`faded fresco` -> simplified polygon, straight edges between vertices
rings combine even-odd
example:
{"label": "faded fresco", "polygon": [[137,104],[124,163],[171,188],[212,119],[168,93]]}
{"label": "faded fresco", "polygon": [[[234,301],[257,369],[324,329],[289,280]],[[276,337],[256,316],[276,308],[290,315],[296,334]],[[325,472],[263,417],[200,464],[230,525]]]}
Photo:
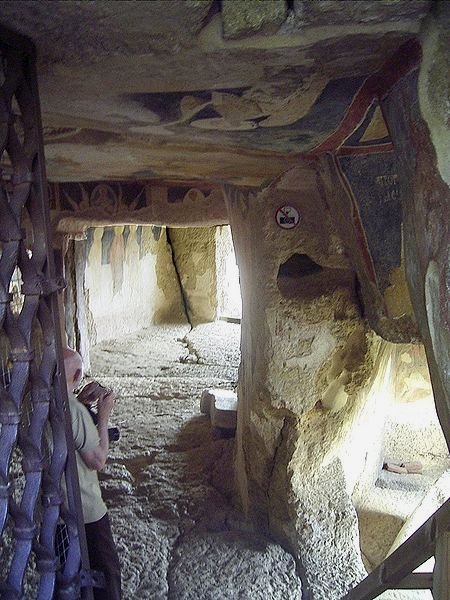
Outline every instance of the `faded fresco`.
{"label": "faded fresco", "polygon": [[379,285],[382,292],[390,285],[390,271],[401,266],[401,225],[402,221],[399,184],[392,153],[340,157],[339,162],[345,176],[350,183],[351,189],[357,205]]}
{"label": "faded fresco", "polygon": [[338,127],[343,115],[366,78],[348,77],[329,80],[321,75],[307,76],[300,74],[296,80],[290,68],[288,73],[252,87],[165,93],[139,93],[127,94],[125,98],[153,113],[162,133],[176,133],[217,143],[219,131],[221,142],[245,147],[284,152],[303,152],[311,149]]}
{"label": "faded fresco", "polygon": [[140,181],[116,181],[112,182],[67,182],[50,184],[48,190],[53,227],[58,228],[61,221],[66,219],[65,225],[60,230],[66,231],[67,220],[73,219],[73,228],[84,230],[88,223],[99,225],[133,223],[156,225],[192,226],[217,225],[227,223],[227,216],[221,188],[217,185],[202,185],[196,186],[194,182],[171,184],[164,184],[160,182]]}
{"label": "faded fresco", "polygon": [[49,194],[51,210],[59,212],[71,211],[69,212],[100,213],[112,216],[124,210],[138,210],[146,206],[145,186],[136,182],[117,183],[113,182],[96,182],[74,183],[68,182],[61,186],[57,184],[50,185]]}
{"label": "faded fresco", "polygon": [[[409,42],[406,47],[370,77],[327,77],[322,73],[310,74],[304,67],[296,71],[295,66],[260,83],[245,87],[202,89],[185,92],[127,94],[125,99],[152,113],[155,127],[163,134],[175,135],[181,139],[224,143],[237,148],[278,151],[287,157],[294,152],[299,160],[316,160],[324,154],[332,155],[342,191],[338,206],[351,202],[351,218],[342,226],[356,241],[352,251],[364,257],[360,279],[367,286],[366,297],[371,299],[379,319],[402,318],[409,307],[398,301],[398,297],[407,297],[402,251],[402,221],[400,189],[393,145],[379,99],[389,90],[401,74],[417,67],[418,48]],[[122,217],[127,223],[131,213],[152,224],[168,224],[168,215],[186,214],[188,209],[196,211],[196,223],[206,224],[207,215],[216,215],[213,224],[223,224],[229,216],[217,208],[224,203],[219,189],[216,197],[213,191],[184,185],[183,181],[173,181],[162,190],[161,182],[68,183],[55,184],[55,211],[87,218],[96,214],[117,224]],[[378,290],[377,300],[373,302],[374,290]]]}
{"label": "faded fresco", "polygon": [[375,100],[368,109],[362,122],[343,140],[337,153],[337,163],[346,182],[356,207],[372,262],[374,274],[381,292],[390,286],[390,277],[393,270],[401,266],[401,226],[402,220],[399,183],[395,163],[394,151],[383,115],[379,103]]}

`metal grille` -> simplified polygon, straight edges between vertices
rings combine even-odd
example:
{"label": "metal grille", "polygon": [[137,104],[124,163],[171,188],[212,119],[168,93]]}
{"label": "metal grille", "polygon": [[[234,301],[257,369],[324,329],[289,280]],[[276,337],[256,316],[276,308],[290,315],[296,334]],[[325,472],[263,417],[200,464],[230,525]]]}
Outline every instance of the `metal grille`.
{"label": "metal grille", "polygon": [[[0,596],[4,600],[30,598],[49,600],[53,598],[91,598],[91,592],[80,583],[87,567],[84,533],[74,452],[63,372],[57,301],[57,294],[63,282],[56,278],[49,229],[49,214],[42,146],[42,134],[34,62],[34,50],[27,40],[0,28],[0,366],[2,370],[0,380]],[[65,556],[61,559],[57,552],[56,529],[65,531]],[[65,477],[67,493],[63,496],[61,481]]]}

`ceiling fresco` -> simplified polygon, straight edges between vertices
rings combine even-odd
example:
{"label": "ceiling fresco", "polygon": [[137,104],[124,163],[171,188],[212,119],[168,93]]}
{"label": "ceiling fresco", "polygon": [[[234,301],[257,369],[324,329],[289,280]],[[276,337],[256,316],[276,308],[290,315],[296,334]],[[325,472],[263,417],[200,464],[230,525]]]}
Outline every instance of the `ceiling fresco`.
{"label": "ceiling fresco", "polygon": [[[154,179],[223,181],[248,186],[259,186],[291,166],[297,154],[358,148],[388,144],[381,113],[362,114],[374,98],[360,98],[370,79],[404,44],[416,37],[431,4],[426,0],[387,2],[321,2],[302,0],[265,2],[196,0],[156,0],[149,2],[91,2],[12,0],[2,3],[0,23],[32,39],[36,48],[48,177],[53,181],[81,181]],[[352,122],[343,132],[342,121]],[[262,7],[270,8],[262,19]]]}
{"label": "ceiling fresco", "polygon": [[193,139],[282,152],[302,152],[310,150],[337,128],[343,116],[365,79],[361,77],[328,79],[318,76],[300,78],[296,82],[291,73],[289,79],[278,79],[250,87],[184,92],[127,94],[127,99],[140,104],[155,115],[162,130]]}

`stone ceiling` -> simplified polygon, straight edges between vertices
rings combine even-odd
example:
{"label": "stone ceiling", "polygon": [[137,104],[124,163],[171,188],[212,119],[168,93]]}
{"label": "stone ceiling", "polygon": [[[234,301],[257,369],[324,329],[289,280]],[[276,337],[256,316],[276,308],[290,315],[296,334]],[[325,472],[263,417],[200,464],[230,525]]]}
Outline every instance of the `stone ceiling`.
{"label": "stone ceiling", "polygon": [[365,79],[380,67],[403,44],[417,33],[431,3],[423,0],[336,1],[318,0],[207,0],[99,1],[95,2],[27,0],[1,2],[0,23],[32,38],[36,45],[48,175],[52,181],[73,181],[125,179],[207,180],[256,185],[275,177],[298,160],[298,154],[311,151],[335,131]]}

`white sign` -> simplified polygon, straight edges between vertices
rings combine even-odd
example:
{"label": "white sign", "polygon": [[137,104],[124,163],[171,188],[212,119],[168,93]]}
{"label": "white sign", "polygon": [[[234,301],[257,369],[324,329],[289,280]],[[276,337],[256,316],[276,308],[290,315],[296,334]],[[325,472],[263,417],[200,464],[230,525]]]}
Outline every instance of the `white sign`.
{"label": "white sign", "polygon": [[282,206],[277,210],[275,218],[277,223],[281,228],[286,229],[291,229],[297,226],[300,220],[300,216],[299,212],[295,207],[291,206]]}

